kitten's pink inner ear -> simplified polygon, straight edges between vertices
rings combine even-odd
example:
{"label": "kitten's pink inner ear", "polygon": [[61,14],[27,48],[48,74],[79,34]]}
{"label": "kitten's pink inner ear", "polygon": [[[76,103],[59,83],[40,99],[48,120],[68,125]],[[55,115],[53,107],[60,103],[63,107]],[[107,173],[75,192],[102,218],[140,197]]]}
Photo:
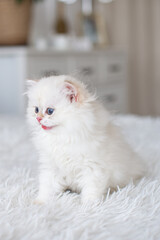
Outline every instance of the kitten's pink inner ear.
{"label": "kitten's pink inner ear", "polygon": [[66,81],[65,88],[67,90],[66,93],[67,96],[70,100],[70,102],[73,102],[73,99],[76,103],[78,100],[78,94],[76,89],[75,86],[74,86],[71,84],[67,82]]}

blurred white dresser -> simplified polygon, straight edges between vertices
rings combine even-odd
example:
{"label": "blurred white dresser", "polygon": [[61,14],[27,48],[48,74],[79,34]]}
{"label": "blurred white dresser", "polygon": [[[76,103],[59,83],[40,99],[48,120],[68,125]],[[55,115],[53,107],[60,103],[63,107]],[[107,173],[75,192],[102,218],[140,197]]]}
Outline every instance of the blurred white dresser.
{"label": "blurred white dresser", "polygon": [[23,95],[22,96],[24,89],[24,80],[26,76],[25,71],[26,66],[25,61],[26,63],[25,50],[22,48],[12,48],[14,47],[8,48],[0,48],[0,114],[16,114],[21,115],[25,112],[24,107],[25,103]]}
{"label": "blurred white dresser", "polygon": [[88,52],[72,51],[61,52],[50,49],[41,51],[29,48],[0,48],[0,113],[14,113],[23,114],[25,110],[26,100],[22,94],[25,90],[25,79],[36,79],[44,76],[64,74],[70,74],[81,79],[83,81],[88,84],[88,85],[92,91],[96,92],[99,97],[101,102],[105,105],[105,107],[114,112],[125,113],[129,112],[127,77],[127,59],[125,53],[117,50],[91,51]]}

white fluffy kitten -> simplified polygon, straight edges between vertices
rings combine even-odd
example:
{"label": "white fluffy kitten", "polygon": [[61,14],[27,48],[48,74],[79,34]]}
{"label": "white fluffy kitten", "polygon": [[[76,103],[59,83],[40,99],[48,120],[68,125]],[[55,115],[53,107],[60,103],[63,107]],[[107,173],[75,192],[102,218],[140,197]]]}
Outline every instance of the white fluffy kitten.
{"label": "white fluffy kitten", "polygon": [[72,77],[63,75],[45,78],[38,81],[29,81],[30,84],[28,92],[29,101],[28,108],[28,120],[32,126],[34,142],[39,152],[40,160],[39,193],[37,199],[40,202],[46,202],[51,194],[59,194],[63,192],[67,189],[80,193],[82,202],[94,201],[98,201],[104,198],[108,188],[116,189],[118,186],[123,187],[131,181],[139,178],[144,175],[143,166],[139,159],[124,140],[118,128],[112,124],[109,113],[97,102],[95,96],[91,95],[83,84]]}

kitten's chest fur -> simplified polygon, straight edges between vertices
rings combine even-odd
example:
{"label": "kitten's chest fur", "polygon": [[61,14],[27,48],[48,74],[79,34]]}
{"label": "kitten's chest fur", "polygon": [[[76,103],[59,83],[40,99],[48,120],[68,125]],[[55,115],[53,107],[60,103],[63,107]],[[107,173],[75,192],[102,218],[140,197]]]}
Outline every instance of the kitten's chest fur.
{"label": "kitten's chest fur", "polygon": [[56,136],[47,136],[46,138],[42,137],[40,142],[39,143],[40,150],[45,157],[43,164],[44,165],[45,164],[49,166],[53,171],[66,185],[71,186],[72,184],[72,189],[74,189],[74,183],[76,186],[78,181],[81,177],[81,173],[83,172],[84,173],[87,161],[90,157],[88,153],[88,149],[89,145],[85,142],[79,141],[73,138],[64,137]]}
{"label": "kitten's chest fur", "polygon": [[[63,162],[64,165],[64,160],[67,163],[70,159],[70,163],[74,162],[76,165],[79,160],[81,160],[81,164],[83,161],[83,157],[87,158],[89,150],[90,149],[94,150],[94,146],[96,143],[96,141],[90,141],[86,139],[81,139],[78,137],[68,137],[64,135],[59,136],[47,135],[44,138],[42,135],[40,142],[38,141],[37,145],[39,145],[40,151],[44,151],[48,156],[51,159],[57,164]],[[90,154],[88,155],[91,155],[91,151]]]}

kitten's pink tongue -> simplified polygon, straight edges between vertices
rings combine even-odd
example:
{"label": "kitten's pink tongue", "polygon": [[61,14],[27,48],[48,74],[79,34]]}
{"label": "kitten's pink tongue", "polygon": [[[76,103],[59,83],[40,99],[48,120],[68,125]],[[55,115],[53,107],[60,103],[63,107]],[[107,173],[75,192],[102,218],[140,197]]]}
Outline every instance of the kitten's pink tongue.
{"label": "kitten's pink tongue", "polygon": [[53,128],[54,127],[46,127],[48,126],[41,125],[44,130],[49,130]]}

